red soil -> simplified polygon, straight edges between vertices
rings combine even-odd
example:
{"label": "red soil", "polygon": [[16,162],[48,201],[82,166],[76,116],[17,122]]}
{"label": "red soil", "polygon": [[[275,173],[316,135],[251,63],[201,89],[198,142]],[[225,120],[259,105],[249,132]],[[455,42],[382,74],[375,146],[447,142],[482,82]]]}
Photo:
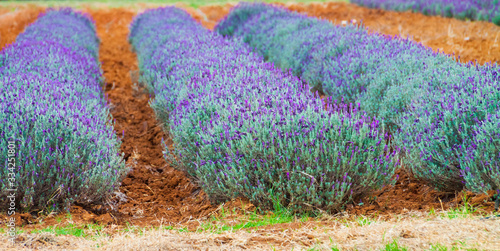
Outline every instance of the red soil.
{"label": "red soil", "polygon": [[13,43],[18,35],[19,34],[24,31],[25,27],[26,27],[37,19],[38,16],[44,9],[40,7],[33,6],[24,7],[18,8],[14,11],[11,10],[11,8],[0,8],[0,50],[4,48],[5,46]]}
{"label": "red soil", "polygon": [[161,142],[162,138],[169,141],[156,120],[154,112],[148,104],[150,96],[144,88],[135,86],[138,69],[136,55],[132,52],[127,37],[129,32],[128,28],[136,12],[125,9],[98,10],[88,10],[96,22],[97,32],[101,40],[100,59],[106,82],[106,92],[113,107],[111,111],[114,119],[116,119],[115,128],[119,135],[124,131],[124,136],[121,149],[125,154],[128,163],[133,169],[124,180],[120,189],[127,197],[127,202],[119,204],[115,216],[119,222],[127,222],[137,225],[150,225],[169,224],[181,222],[207,214],[212,208],[204,193],[197,186],[193,185],[183,173],[174,169],[168,165],[163,157]]}
{"label": "red soil", "polygon": [[419,181],[407,174],[401,170],[396,172],[399,178],[394,186],[388,186],[378,191],[376,191],[371,195],[355,202],[364,204],[351,204],[347,206],[346,213],[353,215],[391,215],[405,213],[414,210],[418,210],[429,211],[430,209],[441,210],[445,210],[463,205],[466,201],[469,205],[473,205],[483,212],[490,212],[494,210],[494,203],[490,198],[494,195],[494,191],[490,191],[489,195],[483,194],[474,194],[469,192],[452,194],[440,192]]}

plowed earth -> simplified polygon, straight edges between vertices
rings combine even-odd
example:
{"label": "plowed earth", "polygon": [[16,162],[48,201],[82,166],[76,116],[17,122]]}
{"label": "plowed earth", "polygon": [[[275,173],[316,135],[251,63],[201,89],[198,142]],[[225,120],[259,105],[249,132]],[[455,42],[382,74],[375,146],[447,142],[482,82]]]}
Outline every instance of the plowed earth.
{"label": "plowed earth", "polygon": [[[97,206],[89,207],[73,206],[70,210],[74,224],[89,222],[124,225],[128,223],[139,226],[182,224],[188,227],[195,227],[199,224],[197,220],[218,212],[219,205],[210,205],[206,195],[181,172],[175,170],[166,163],[163,157],[161,144],[162,138],[168,143],[169,139],[162,130],[148,104],[150,96],[144,88],[137,84],[138,68],[137,60],[127,39],[129,26],[133,18],[137,13],[137,8],[89,8],[84,11],[89,13],[96,22],[97,32],[101,40],[100,54],[105,80],[105,91],[108,97],[117,133],[122,139],[122,150],[132,170],[124,181],[118,194],[112,199],[113,203],[105,208]],[[419,14],[374,10],[343,3],[284,5],[289,9],[330,20],[337,24],[355,19],[364,23],[369,30],[386,34],[410,36],[418,42],[447,53],[459,55],[462,61],[478,60],[479,64],[491,61],[497,62],[500,57],[498,42],[500,27],[484,22],[468,22],[438,17],[429,17]],[[351,215],[391,215],[414,210],[445,209],[463,204],[463,194],[443,194],[411,178],[403,172],[399,170],[399,178],[395,186],[387,187],[360,201],[348,206],[346,212]],[[34,21],[41,9],[33,7],[24,10],[19,10],[17,14],[0,9],[0,47],[13,42],[15,37],[30,23]],[[229,12],[231,5],[207,6],[199,9],[185,8],[189,13],[206,27],[212,29],[218,21]],[[36,219],[28,213],[17,216],[18,226],[24,224],[26,229],[57,224],[54,215]],[[486,195],[467,194],[471,203],[482,206],[485,211],[493,211],[492,194]],[[225,204],[226,208],[238,208],[242,206],[241,202],[236,200]],[[253,208],[247,201],[243,201],[248,211]],[[8,23],[1,20],[13,20]]]}
{"label": "plowed earth", "polygon": [[149,99],[149,93],[137,84],[137,77],[138,69],[136,56],[132,51],[127,39],[129,26],[135,13],[125,9],[102,10],[89,10],[89,12],[96,22],[97,32],[101,39],[100,58],[106,81],[106,93],[112,106],[112,116],[116,119],[115,126],[117,132],[122,132],[124,136],[121,149],[125,153],[126,163],[134,168],[124,180],[121,189],[128,201],[118,204],[117,219],[122,222],[126,221],[137,225],[154,223],[159,224],[170,224],[184,221],[204,215],[211,207],[203,192],[195,186],[180,172],[167,165],[162,154],[162,138],[168,140],[155,118],[152,108],[148,105]]}

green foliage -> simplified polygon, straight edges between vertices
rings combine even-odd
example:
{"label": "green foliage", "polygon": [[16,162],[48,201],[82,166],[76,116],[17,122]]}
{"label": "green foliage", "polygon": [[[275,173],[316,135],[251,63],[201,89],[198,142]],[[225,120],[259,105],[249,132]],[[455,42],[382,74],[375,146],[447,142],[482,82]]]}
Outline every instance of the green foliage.
{"label": "green foliage", "polygon": [[227,223],[225,219],[227,215],[224,211],[223,207],[221,208],[221,212],[219,217],[211,217],[210,221],[203,223],[197,231],[210,231],[216,233],[221,233],[227,231],[236,231],[242,229],[246,229],[253,228],[258,229],[259,227],[278,224],[292,222],[298,220],[297,216],[299,216],[300,220],[304,221],[304,217],[307,218],[308,214],[300,214],[302,215],[293,214],[293,212],[279,204],[279,200],[275,200],[274,209],[272,212],[266,212],[260,211],[265,214],[259,214],[258,209],[257,209],[252,212],[244,212],[243,216],[236,219],[239,223],[233,224]]}
{"label": "green foliage", "polygon": [[496,15],[498,16],[495,16],[492,20],[493,23],[499,26],[500,26],[500,15]]}
{"label": "green foliage", "polygon": [[380,250],[385,251],[407,251],[408,249],[407,247],[401,246],[400,245],[395,238],[391,243],[386,244],[384,248]]}
{"label": "green foliage", "polygon": [[137,50],[148,87],[156,96],[151,105],[172,136],[173,149],[165,146],[165,156],[172,166],[187,173],[197,180],[212,201],[223,201],[242,196],[248,198],[255,205],[265,209],[281,210],[276,205],[286,207],[295,212],[322,210],[337,211],[356,198],[391,183],[397,161],[395,156],[399,148],[390,146],[392,138],[384,133],[378,120],[359,111],[359,106],[326,99],[322,100],[297,78],[266,63],[237,39],[227,39],[204,29],[188,15],[175,8],[162,8],[148,11],[136,18],[131,30],[131,41]]}
{"label": "green foliage", "polygon": [[[0,163],[4,168],[0,168],[0,209],[33,211],[69,209],[71,203],[90,204],[103,203],[115,190],[121,179],[129,170],[119,153],[120,141],[113,129],[113,122],[102,91],[102,74],[97,57],[99,42],[93,25],[90,19],[69,9],[48,11],[16,38],[16,43],[4,49],[0,55],[0,136]],[[8,189],[16,189],[14,193]]]}
{"label": "green foliage", "polygon": [[402,126],[395,136],[398,145],[406,147],[404,162],[417,177],[444,191],[459,191],[465,188],[475,192],[486,192],[490,190],[499,190],[499,180],[500,170],[498,165],[499,161],[500,146],[498,141],[500,117],[498,113],[500,109],[500,95],[498,83],[498,66],[490,66],[458,65],[442,73],[442,77],[449,78],[450,82],[439,81],[442,85],[433,89],[429,89],[422,93],[418,101],[413,102],[398,124]]}
{"label": "green foliage", "polygon": [[468,217],[477,212],[477,209],[471,204],[470,203],[466,195],[467,194],[463,194],[463,205],[458,206],[454,208],[452,208],[448,211],[446,213],[446,217],[450,219],[459,218],[464,218]]}
{"label": "green foliage", "polygon": [[80,237],[84,238],[95,239],[100,237],[104,237],[108,235],[104,232],[104,228],[102,225],[94,224],[78,225],[72,224],[68,224],[63,226],[50,226],[42,229],[36,230],[32,230],[31,233],[52,233],[57,236],[64,235],[70,235],[76,237]]}

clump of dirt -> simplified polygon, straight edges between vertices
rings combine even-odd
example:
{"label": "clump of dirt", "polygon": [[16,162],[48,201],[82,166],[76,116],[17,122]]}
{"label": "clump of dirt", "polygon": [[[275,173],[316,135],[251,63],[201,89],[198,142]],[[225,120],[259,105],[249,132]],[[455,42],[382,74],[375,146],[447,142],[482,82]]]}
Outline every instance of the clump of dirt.
{"label": "clump of dirt", "polygon": [[40,13],[44,11],[44,8],[33,5],[30,5],[22,7],[17,7],[13,12],[12,8],[6,7],[0,7],[0,51],[6,46],[15,42],[15,40],[19,34],[23,32],[26,27],[35,21]]}
{"label": "clump of dirt", "polygon": [[475,194],[470,192],[448,193],[440,192],[420,181],[416,179],[405,171],[401,169],[396,172],[397,180],[395,186],[388,186],[378,191],[347,206],[346,213],[353,215],[369,215],[373,214],[382,215],[400,214],[420,210],[428,211],[432,209],[439,210],[446,210],[462,206],[466,203],[474,206],[482,211],[491,212],[494,210],[494,203],[491,199],[495,192],[491,191],[487,194]]}
{"label": "clump of dirt", "polygon": [[202,6],[198,9],[203,13],[204,13],[208,20],[211,21],[210,25],[205,25],[207,28],[212,29],[216,26],[215,25],[229,13],[232,7],[234,7],[234,4],[229,4],[229,3],[222,6]]}

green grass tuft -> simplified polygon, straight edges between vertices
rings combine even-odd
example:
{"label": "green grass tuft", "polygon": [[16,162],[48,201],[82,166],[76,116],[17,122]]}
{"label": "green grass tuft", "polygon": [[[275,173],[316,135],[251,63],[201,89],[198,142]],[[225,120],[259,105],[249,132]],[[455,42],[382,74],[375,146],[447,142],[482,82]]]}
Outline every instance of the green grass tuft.
{"label": "green grass tuft", "polygon": [[465,194],[464,195],[463,199],[464,203],[464,204],[455,208],[451,208],[448,212],[446,212],[445,216],[450,219],[459,218],[465,218],[477,213],[477,209],[473,205],[469,203],[469,200]]}
{"label": "green grass tuft", "polygon": [[394,239],[393,242],[386,244],[386,246],[381,250],[386,251],[406,251],[409,249],[405,247],[399,245],[396,239]]}
{"label": "green grass tuft", "polygon": [[101,225],[95,224],[77,225],[73,224],[69,224],[64,226],[51,226],[41,229],[36,229],[31,231],[31,233],[52,233],[57,236],[64,235],[70,235],[76,237],[80,237],[94,239],[97,237],[107,236],[107,234],[103,232],[104,227]]}

